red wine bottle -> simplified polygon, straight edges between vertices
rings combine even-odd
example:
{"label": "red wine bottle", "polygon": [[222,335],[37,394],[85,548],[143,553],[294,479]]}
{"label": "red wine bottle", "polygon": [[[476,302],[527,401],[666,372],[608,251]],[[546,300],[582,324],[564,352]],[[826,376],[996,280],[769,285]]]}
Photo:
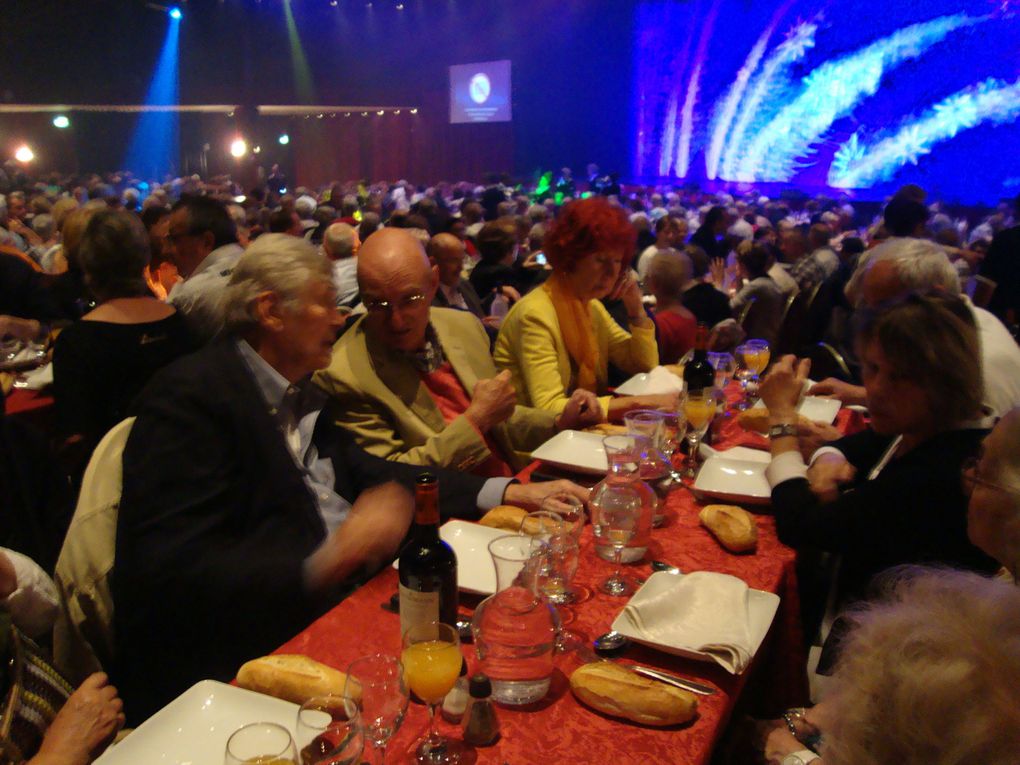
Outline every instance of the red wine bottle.
{"label": "red wine bottle", "polygon": [[423,472],[416,480],[416,509],[411,541],[401,553],[399,560],[399,607],[401,636],[414,625],[436,621],[455,627],[458,607],[457,562],[454,550],[439,536],[439,492],[437,476]]}
{"label": "red wine bottle", "polygon": [[693,357],[685,366],[683,376],[688,392],[714,387],[715,381],[715,371],[708,359],[707,350],[709,332],[707,326],[700,323],[697,327]]}

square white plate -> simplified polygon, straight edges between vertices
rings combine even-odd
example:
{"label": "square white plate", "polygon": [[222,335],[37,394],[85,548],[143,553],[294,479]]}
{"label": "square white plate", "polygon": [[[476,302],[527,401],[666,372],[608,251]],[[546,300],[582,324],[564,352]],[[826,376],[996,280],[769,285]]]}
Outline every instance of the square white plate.
{"label": "square white plate", "polygon": [[572,430],[563,430],[532,452],[532,458],[566,470],[598,475],[604,475],[609,467],[602,442],[603,436],[598,434]]}
{"label": "square white plate", "polygon": [[[831,399],[814,396],[805,396],[798,407],[798,413],[809,420],[830,424],[834,422],[842,403],[836,399]],[[754,407],[765,406],[759,398]]]}
{"label": "square white plate", "polygon": [[720,452],[706,460],[701,467],[692,489],[698,494],[750,504],[769,504],[771,497],[771,488],[765,477],[765,469],[769,460],[736,459],[728,456],[726,452]]}
{"label": "square white plate", "polygon": [[[468,593],[490,595],[496,591],[496,579],[495,568],[488,550],[488,544],[494,539],[512,532],[459,520],[452,520],[440,527],[440,537],[453,548],[457,558],[458,586],[460,590]],[[398,561],[394,561],[393,567],[399,569]]]}
{"label": "square white plate", "polygon": [[657,366],[647,373],[640,373],[633,376],[615,389],[615,394],[620,396],[651,395],[679,392],[684,390],[684,382],[680,377],[661,366]]}
{"label": "square white plate", "polygon": [[276,722],[293,733],[298,709],[295,704],[212,680],[204,680],[193,686],[146,721],[123,740],[96,760],[97,765],[223,765],[227,738],[238,728],[251,722]]}
{"label": "square white plate", "polygon": [[[748,623],[752,658],[762,643],[770,627],[780,602],[779,596],[773,593],[752,589],[748,589]],[[610,627],[637,642],[667,653],[706,662],[716,663],[710,654],[677,646],[650,641],[636,634],[629,619],[625,617],[622,609]],[[666,572],[653,573],[632,597],[637,597],[640,592],[645,597],[652,597],[676,581],[670,578],[683,575]]]}

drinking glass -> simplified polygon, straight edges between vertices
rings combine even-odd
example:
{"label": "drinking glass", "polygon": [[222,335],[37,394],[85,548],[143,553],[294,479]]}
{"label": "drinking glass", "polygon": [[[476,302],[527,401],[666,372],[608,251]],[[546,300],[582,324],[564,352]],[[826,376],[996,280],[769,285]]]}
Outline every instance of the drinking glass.
{"label": "drinking glass", "polygon": [[454,627],[440,622],[429,622],[411,626],[403,636],[401,661],[406,679],[412,691],[429,706],[429,732],[419,743],[416,754],[418,762],[431,765],[457,762],[459,757],[450,749],[450,742],[437,731],[436,709],[454,685],[459,675],[463,659],[459,645],[458,633]]}
{"label": "drinking glass", "polygon": [[380,754],[379,760],[381,765],[385,765],[387,743],[403,722],[409,702],[409,692],[401,664],[395,657],[384,654],[373,654],[356,660],[348,667],[344,693],[353,698],[360,696],[359,708],[366,738]]}
{"label": "drinking glass", "polygon": [[731,353],[724,352],[710,352],[708,355],[710,363],[715,370],[715,385],[718,395],[717,397],[725,415],[727,409],[726,400],[726,389],[733,378],[737,368],[736,361]]}
{"label": "drinking glass", "polygon": [[621,557],[623,549],[635,534],[642,505],[641,498],[636,490],[624,486],[618,486],[603,494],[593,514],[593,527],[596,537],[613,548],[614,573],[599,585],[600,589],[607,594],[615,596],[630,595],[635,590],[633,583],[621,575]]}
{"label": "drinking glass", "polygon": [[630,411],[624,415],[624,423],[630,435],[645,436],[657,447],[661,441],[663,428],[663,414],[657,410],[642,409]]}
{"label": "drinking glass", "polygon": [[696,476],[696,468],[700,443],[710,424],[715,414],[716,402],[714,388],[706,388],[701,390],[688,391],[684,406],[688,426],[686,435],[689,448],[689,460],[685,473],[685,477],[692,479]]}
{"label": "drinking glass", "polygon": [[520,533],[536,537],[544,542],[548,547],[538,578],[538,588],[549,601],[556,604],[565,604],[573,601],[575,594],[570,587],[570,582],[577,570],[579,558],[579,543],[569,527],[558,514],[546,511],[535,511],[522,518]]}
{"label": "drinking glass", "polygon": [[298,711],[295,733],[300,755],[301,765],[356,765],[360,760],[365,741],[364,731],[356,699],[346,694],[332,694],[309,698]]}
{"label": "drinking glass", "polygon": [[288,730],[279,724],[268,722],[259,722],[245,725],[235,731],[228,739],[224,759],[225,765],[297,765],[297,757],[294,743]]}
{"label": "drinking glass", "polygon": [[540,511],[554,513],[568,526],[569,533],[579,542],[582,534],[585,522],[585,511],[583,502],[575,496],[566,492],[557,492],[545,498],[540,506]]}

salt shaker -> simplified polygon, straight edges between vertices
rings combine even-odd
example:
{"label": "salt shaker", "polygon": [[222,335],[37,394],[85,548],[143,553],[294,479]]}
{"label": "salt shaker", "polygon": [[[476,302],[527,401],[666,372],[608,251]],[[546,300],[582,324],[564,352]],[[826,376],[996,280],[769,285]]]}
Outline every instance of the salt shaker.
{"label": "salt shaker", "polygon": [[459,676],[453,687],[447,694],[443,702],[441,712],[443,717],[448,721],[457,724],[461,722],[469,700],[467,670],[467,662],[463,660]]}

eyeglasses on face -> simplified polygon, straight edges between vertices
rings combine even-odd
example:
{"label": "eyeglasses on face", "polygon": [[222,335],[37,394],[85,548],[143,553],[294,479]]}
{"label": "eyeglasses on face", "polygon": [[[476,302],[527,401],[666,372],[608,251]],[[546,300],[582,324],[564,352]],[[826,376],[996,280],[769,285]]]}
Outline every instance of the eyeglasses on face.
{"label": "eyeglasses on face", "polygon": [[427,299],[423,293],[417,293],[406,296],[397,301],[391,301],[369,298],[363,301],[365,309],[370,313],[375,313],[380,314],[389,312],[394,308],[403,311],[417,306]]}
{"label": "eyeglasses on face", "polygon": [[978,484],[986,488],[1020,496],[1020,488],[1011,487],[991,481],[981,476],[980,471],[981,456],[975,456],[968,458],[961,466],[961,480],[963,488],[966,494],[971,494]]}

